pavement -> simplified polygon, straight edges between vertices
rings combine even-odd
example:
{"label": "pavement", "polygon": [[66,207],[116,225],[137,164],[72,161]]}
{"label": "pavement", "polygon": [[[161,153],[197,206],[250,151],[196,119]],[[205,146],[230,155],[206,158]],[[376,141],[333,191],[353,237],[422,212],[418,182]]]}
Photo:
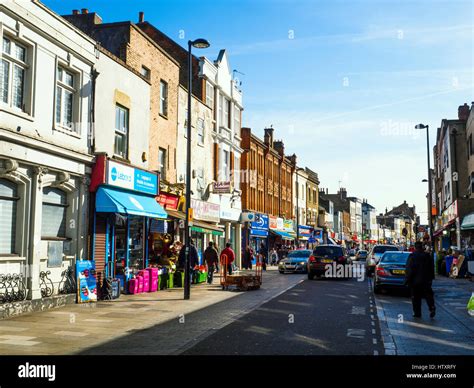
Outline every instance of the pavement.
{"label": "pavement", "polygon": [[[168,354],[173,353],[200,334],[199,330],[192,332],[184,329],[188,327],[188,315],[196,311],[205,310],[211,306],[219,305],[215,316],[208,316],[214,326],[224,325],[235,317],[248,311],[283,291],[295,285],[301,280],[301,276],[280,277],[275,268],[270,268],[263,276],[263,284],[260,290],[245,292],[222,291],[219,281],[219,277],[215,277],[213,285],[202,284],[191,286],[191,300],[183,301],[183,289],[177,288],[150,293],[131,295],[122,295],[119,299],[112,301],[102,301],[94,304],[68,305],[62,308],[22,315],[0,321],[0,355],[35,355],[98,354],[107,353],[106,349],[111,349],[109,354],[143,354],[146,348],[134,348],[132,344],[123,345],[120,339],[127,338],[148,328],[159,326],[167,322],[178,323],[179,332],[172,331],[164,335],[161,342],[152,344],[150,353]],[[114,347],[117,342],[121,344],[119,351]]]}
{"label": "pavement", "polygon": [[264,273],[262,289],[247,292],[223,291],[217,277],[212,285],[192,285],[190,300],[183,300],[183,289],[173,289],[135,295],[123,295],[115,301],[104,301],[89,305],[67,305],[61,308],[17,316],[0,321],[0,355],[119,355],[155,354],[160,355],[236,355],[415,355],[474,355],[474,319],[467,314],[466,305],[472,293],[474,283],[461,279],[438,278],[433,285],[437,307],[436,319],[429,319],[426,305],[423,305],[423,319],[412,319],[411,300],[406,295],[394,293],[373,295],[371,279],[316,279],[311,281],[303,274],[279,274],[276,267],[271,267]]}
{"label": "pavement", "polygon": [[376,295],[376,304],[385,347],[385,354],[402,355],[474,355],[474,318],[469,315],[466,307],[474,288],[474,283],[466,279],[451,279],[443,277],[437,277],[433,284],[433,288],[437,310],[435,319],[430,319],[427,304],[423,301],[422,319],[412,317],[412,310],[411,299],[408,295],[398,292]]}

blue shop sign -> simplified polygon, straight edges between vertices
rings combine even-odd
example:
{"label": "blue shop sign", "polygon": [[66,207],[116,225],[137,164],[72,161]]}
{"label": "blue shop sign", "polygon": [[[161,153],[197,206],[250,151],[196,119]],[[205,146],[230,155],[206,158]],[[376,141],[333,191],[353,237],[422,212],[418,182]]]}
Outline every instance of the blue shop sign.
{"label": "blue shop sign", "polygon": [[269,219],[268,215],[264,214],[255,213],[255,221],[251,222],[251,227],[250,234],[253,236],[267,237],[268,235],[269,223]]}
{"label": "blue shop sign", "polygon": [[110,185],[152,195],[158,195],[158,189],[159,185],[158,180],[158,174],[139,169],[109,160],[107,164],[107,183]]}

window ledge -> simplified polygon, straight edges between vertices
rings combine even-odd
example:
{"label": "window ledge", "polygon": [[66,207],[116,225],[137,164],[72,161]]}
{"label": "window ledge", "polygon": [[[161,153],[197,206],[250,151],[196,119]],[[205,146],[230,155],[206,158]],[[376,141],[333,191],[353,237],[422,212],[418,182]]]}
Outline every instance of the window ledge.
{"label": "window ledge", "polygon": [[166,120],[168,120],[168,116],[161,113],[159,113],[159,116]]}
{"label": "window ledge", "polygon": [[72,131],[74,130],[67,129],[67,127],[63,127],[59,125],[56,124],[53,128],[53,130],[70,136],[79,139],[83,138],[82,137],[79,133]]}
{"label": "window ledge", "polygon": [[112,159],[116,160],[129,164],[131,164],[131,161],[126,158],[125,158],[122,156],[115,154],[112,157]]}
{"label": "window ledge", "polygon": [[72,241],[72,239],[67,237],[49,237],[45,236],[47,237],[41,237],[41,241]]}
{"label": "window ledge", "polygon": [[205,144],[203,143],[197,143],[197,145],[203,148],[205,147]]}
{"label": "window ledge", "polygon": [[26,257],[24,257],[17,255],[13,254],[9,255],[5,254],[0,254],[0,261],[14,261],[26,261]]}
{"label": "window ledge", "polygon": [[3,105],[0,106],[0,111],[3,111],[29,121],[32,122],[34,122],[34,117],[23,111],[13,108]]}

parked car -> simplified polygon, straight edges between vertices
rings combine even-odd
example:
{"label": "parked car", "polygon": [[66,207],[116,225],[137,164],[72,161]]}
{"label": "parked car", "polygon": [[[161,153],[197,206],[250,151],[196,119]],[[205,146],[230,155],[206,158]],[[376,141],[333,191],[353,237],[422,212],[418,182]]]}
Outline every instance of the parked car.
{"label": "parked car", "polygon": [[373,274],[375,270],[375,267],[378,263],[383,254],[387,251],[399,251],[397,246],[385,244],[385,245],[381,244],[383,245],[375,245],[372,249],[367,258],[366,263],[366,274],[369,276]]}
{"label": "parked car", "polygon": [[296,273],[306,273],[307,269],[307,264],[308,260],[312,253],[312,250],[303,249],[299,249],[301,250],[297,250],[289,252],[286,258],[281,260],[278,265],[279,272],[282,274],[287,272]]}
{"label": "parked car", "polygon": [[356,250],[354,249],[350,249],[348,253],[350,257],[355,257],[356,255]]}
{"label": "parked car", "polygon": [[405,285],[406,273],[406,264],[411,252],[401,251],[396,252],[394,251],[387,251],[382,256],[379,263],[376,265],[374,281],[374,293],[380,293],[381,289],[392,288],[398,288],[407,290],[407,286]]}
{"label": "parked car", "polygon": [[320,277],[325,274],[327,269],[327,265],[339,264],[344,265],[349,264],[350,260],[348,255],[346,249],[338,245],[318,245],[314,250],[309,258],[307,267],[308,275],[308,279],[312,280],[315,276]]}

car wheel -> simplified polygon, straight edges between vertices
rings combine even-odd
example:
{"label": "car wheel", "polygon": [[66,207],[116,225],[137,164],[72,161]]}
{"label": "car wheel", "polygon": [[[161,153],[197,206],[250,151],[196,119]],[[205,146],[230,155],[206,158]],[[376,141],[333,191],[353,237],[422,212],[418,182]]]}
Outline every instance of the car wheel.
{"label": "car wheel", "polygon": [[381,292],[381,288],[378,286],[374,286],[374,293],[376,294],[380,294]]}
{"label": "car wheel", "polygon": [[280,275],[281,274],[284,274],[284,271],[279,270]]}
{"label": "car wheel", "polygon": [[308,278],[309,280],[313,280],[314,278],[314,274],[310,272],[308,272]]}

